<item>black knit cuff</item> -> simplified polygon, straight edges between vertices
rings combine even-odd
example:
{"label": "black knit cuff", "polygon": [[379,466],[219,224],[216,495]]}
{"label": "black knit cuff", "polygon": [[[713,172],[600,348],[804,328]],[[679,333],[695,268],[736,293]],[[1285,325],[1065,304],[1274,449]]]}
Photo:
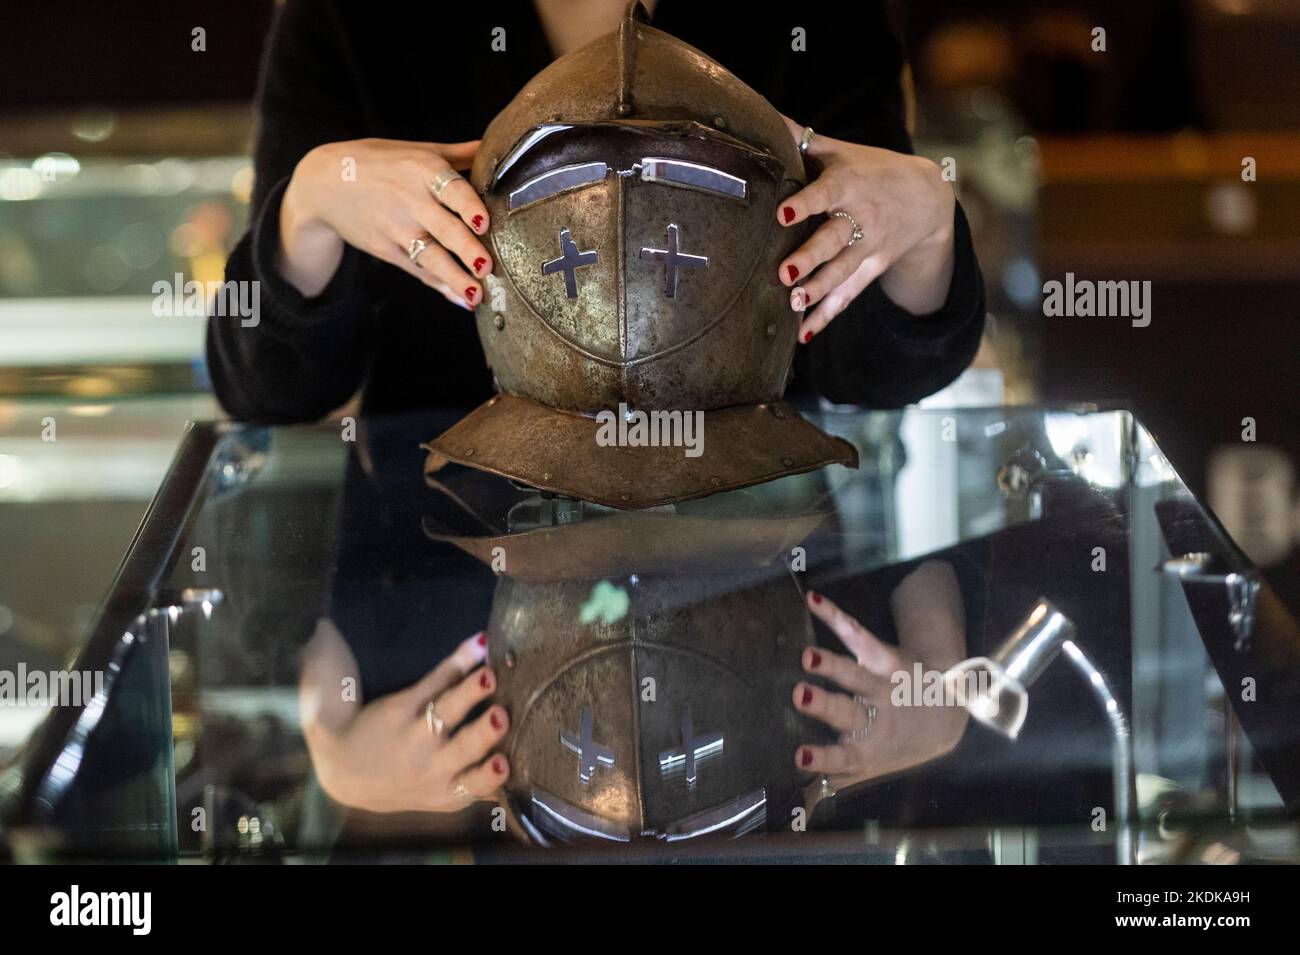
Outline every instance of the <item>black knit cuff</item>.
{"label": "black knit cuff", "polygon": [[985,306],[983,283],[967,219],[961,205],[956,203],[954,215],[954,267],[947,298],[939,310],[927,315],[915,315],[897,305],[881,290],[879,281],[872,283],[864,293],[869,313],[885,335],[897,342],[900,349],[910,354],[925,355],[944,353],[951,339],[968,330]]}
{"label": "black knit cuff", "polygon": [[270,310],[287,323],[313,324],[324,319],[335,317],[339,312],[356,306],[362,275],[362,254],[347,243],[337,268],[324,290],[310,298],[303,295],[278,272],[275,262],[280,243],[280,213],[284,192],[289,181],[287,177],[270,191],[259,215],[251,230],[251,250],[254,272],[261,285],[261,291]]}

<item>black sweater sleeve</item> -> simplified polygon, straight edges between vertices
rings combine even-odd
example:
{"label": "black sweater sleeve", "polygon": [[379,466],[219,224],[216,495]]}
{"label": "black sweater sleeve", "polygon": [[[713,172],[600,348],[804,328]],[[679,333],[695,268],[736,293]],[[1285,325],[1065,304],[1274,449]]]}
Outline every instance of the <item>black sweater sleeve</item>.
{"label": "black sweater sleeve", "polygon": [[[945,305],[932,315],[916,316],[897,306],[873,283],[808,345],[797,348],[793,392],[812,389],[833,402],[892,409],[920,399],[948,385],[967,367],[978,349],[985,318],[985,292],[966,217],[958,205],[954,220],[955,267]],[[788,116],[834,138],[908,153],[912,152],[901,82],[905,59],[901,42],[889,19],[884,3],[870,2],[857,5],[854,29],[836,29],[833,16],[808,27],[807,51],[788,53],[769,97]]]}
{"label": "black sweater sleeve", "polygon": [[210,317],[207,330],[207,357],[214,390],[225,410],[238,419],[269,423],[315,420],[348,400],[364,379],[369,351],[364,345],[369,304],[364,281],[369,268],[364,256],[349,245],[330,284],[316,298],[305,298],[280,276],[273,265],[279,244],[279,215],[284,189],[298,161],[315,146],[363,136],[364,118],[359,96],[360,77],[332,3],[289,0],[279,12],[262,71],[258,101],[259,110],[251,226],[227,259],[226,281],[257,282],[257,323],[246,327],[238,318]]}

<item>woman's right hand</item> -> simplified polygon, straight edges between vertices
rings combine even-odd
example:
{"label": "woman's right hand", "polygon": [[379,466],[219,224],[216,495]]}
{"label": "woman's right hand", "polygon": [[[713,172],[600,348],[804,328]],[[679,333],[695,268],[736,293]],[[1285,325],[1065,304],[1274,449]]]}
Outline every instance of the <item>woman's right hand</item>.
{"label": "woman's right hand", "polygon": [[[317,776],[323,789],[339,804],[372,812],[446,812],[462,810],[474,801],[492,798],[509,777],[509,762],[503,754],[493,752],[508,731],[509,717],[504,707],[494,704],[472,721],[467,715],[496,690],[495,673],[482,663],[487,652],[482,634],[462,642],[455,652],[412,686],[363,704],[345,707],[343,713],[318,713],[321,687],[303,695],[309,706],[303,727]],[[434,716],[427,714],[431,702]]]}
{"label": "woman's right hand", "polygon": [[[280,246],[276,266],[285,279],[307,298],[321,293],[337,269],[345,243],[405,270],[462,307],[471,308],[483,299],[481,279],[493,269],[490,254],[480,239],[490,227],[487,210],[467,180],[457,179],[444,186],[440,202],[433,194],[429,183],[442,172],[470,168],[480,141],[446,144],[422,143],[370,138],[326,144],[309,151],[299,162],[286,189],[280,210]],[[407,246],[413,238],[433,236],[415,264],[408,259]]]}

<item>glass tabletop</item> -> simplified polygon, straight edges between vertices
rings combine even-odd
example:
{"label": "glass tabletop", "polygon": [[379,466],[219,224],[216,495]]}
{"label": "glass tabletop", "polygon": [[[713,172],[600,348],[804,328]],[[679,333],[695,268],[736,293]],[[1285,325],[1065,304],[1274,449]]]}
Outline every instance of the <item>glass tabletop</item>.
{"label": "glass tabletop", "polygon": [[[420,447],[458,417],[428,412],[295,428],[192,424],[128,552],[76,669],[103,675],[85,705],[55,710],[1,790],[9,842],[39,856],[208,860],[402,858],[489,862],[554,858],[782,859],[802,861],[1192,861],[1300,858],[1292,814],[1300,803],[1300,646],[1295,613],[1277,600],[1128,411],[1084,406],[809,413],[814,424],[858,447],[859,468],[833,467],[648,511],[624,512],[544,493],[438,459]],[[431,776],[422,757],[485,728],[491,704],[510,724],[489,751],[508,760],[508,780],[489,799]],[[473,679],[482,658],[492,689],[461,708],[433,671],[451,658]],[[435,703],[465,716],[463,727],[444,726]]]}

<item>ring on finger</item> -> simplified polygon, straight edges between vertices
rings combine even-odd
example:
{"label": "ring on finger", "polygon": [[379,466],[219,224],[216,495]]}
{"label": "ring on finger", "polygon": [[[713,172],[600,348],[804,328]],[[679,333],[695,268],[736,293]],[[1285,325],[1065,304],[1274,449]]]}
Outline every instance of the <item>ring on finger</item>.
{"label": "ring on finger", "polygon": [[443,192],[450,183],[464,178],[461,174],[450,168],[448,168],[435,175],[428,183],[428,187],[436,199],[441,202]]}
{"label": "ring on finger", "polygon": [[413,238],[407,243],[406,250],[408,257],[412,263],[419,267],[418,259],[423,252],[429,248],[429,244],[433,241],[433,237],[429,233],[424,233]]}
{"label": "ring on finger", "polygon": [[430,700],[426,706],[425,711],[425,718],[426,724],[431,735],[438,736],[442,736],[445,728],[445,722],[438,714],[435,707],[434,701]]}
{"label": "ring on finger", "polygon": [[830,213],[832,217],[844,219],[851,225],[852,231],[851,237],[846,243],[846,247],[851,246],[863,238],[863,233],[860,227],[849,213],[841,210],[837,210]]}
{"label": "ring on finger", "polygon": [[805,126],[803,130],[798,148],[801,155],[806,155],[808,149],[814,134],[814,130],[809,126]]}
{"label": "ring on finger", "polygon": [[876,719],[878,713],[876,705],[862,696],[856,695],[852,698],[856,704],[864,709],[866,717],[866,724],[860,728],[850,731],[848,738],[852,741],[862,741],[866,738]]}
{"label": "ring on finger", "polygon": [[457,782],[452,793],[462,804],[467,805],[473,802],[474,798],[472,794],[463,782]]}

